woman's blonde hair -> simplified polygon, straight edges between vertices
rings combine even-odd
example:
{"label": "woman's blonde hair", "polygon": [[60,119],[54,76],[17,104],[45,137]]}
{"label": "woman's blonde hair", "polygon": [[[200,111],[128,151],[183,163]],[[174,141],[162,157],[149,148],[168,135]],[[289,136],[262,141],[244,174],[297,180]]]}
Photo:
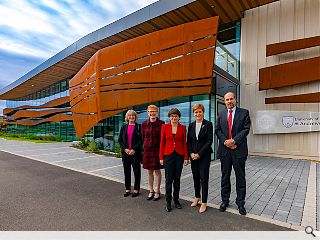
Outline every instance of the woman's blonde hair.
{"label": "woman's blonde hair", "polygon": [[155,105],[149,105],[147,109],[147,111],[151,110],[155,110],[158,111],[158,107]]}
{"label": "woman's blonde hair", "polygon": [[128,116],[133,114],[135,117],[135,124],[138,120],[138,116],[137,113],[133,110],[128,110],[126,113],[125,118],[125,122],[129,122],[128,117]]}
{"label": "woman's blonde hair", "polygon": [[204,106],[203,104],[195,104],[192,109],[194,113],[197,109],[200,109],[204,112],[205,111]]}

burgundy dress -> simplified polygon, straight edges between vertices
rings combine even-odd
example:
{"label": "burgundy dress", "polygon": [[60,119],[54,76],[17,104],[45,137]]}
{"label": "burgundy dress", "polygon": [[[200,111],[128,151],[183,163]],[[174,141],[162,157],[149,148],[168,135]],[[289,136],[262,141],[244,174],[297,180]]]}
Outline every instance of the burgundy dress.
{"label": "burgundy dress", "polygon": [[150,122],[150,120],[149,119],[143,122],[141,127],[141,131],[144,151],[143,152],[143,168],[145,169],[152,170],[156,170],[161,169],[164,167],[160,164],[159,157],[160,140],[161,132],[161,126],[165,123],[161,120],[157,118],[158,119],[154,122]]}

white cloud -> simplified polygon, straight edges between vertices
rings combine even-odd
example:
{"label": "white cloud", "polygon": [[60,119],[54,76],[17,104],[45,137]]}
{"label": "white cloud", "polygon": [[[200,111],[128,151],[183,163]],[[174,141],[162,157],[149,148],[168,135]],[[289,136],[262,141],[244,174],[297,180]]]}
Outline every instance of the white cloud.
{"label": "white cloud", "polygon": [[0,36],[0,49],[13,53],[35,57],[44,58],[49,58],[52,54],[52,52],[48,50],[39,49],[34,46],[26,45],[22,43],[24,42],[16,41],[15,39],[11,39],[5,38]]}
{"label": "white cloud", "polygon": [[52,27],[48,22],[48,16],[43,12],[36,8],[34,8],[31,4],[26,1],[19,1],[17,5],[17,1],[8,1],[0,5],[0,26],[4,26],[20,31],[29,31],[35,33],[39,32],[42,33],[54,34],[54,31]]}
{"label": "white cloud", "polygon": [[[24,58],[29,58],[47,59],[64,49],[82,37],[122,17],[156,1],[157,0],[88,0],[84,1],[80,0],[42,0],[34,1],[30,0],[8,1],[0,1],[0,50],[12,55],[20,56]],[[6,78],[6,82],[11,82],[17,79],[8,79],[8,72],[13,71],[12,77],[17,75],[17,69],[2,69],[0,65],[0,79]],[[21,71],[20,76],[26,73]]]}

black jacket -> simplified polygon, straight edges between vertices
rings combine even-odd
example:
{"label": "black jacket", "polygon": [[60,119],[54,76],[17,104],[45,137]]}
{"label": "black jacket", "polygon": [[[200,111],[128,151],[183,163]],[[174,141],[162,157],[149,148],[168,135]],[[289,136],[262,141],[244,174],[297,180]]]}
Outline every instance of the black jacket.
{"label": "black jacket", "polygon": [[[141,129],[141,125],[139,124],[135,124],[134,130],[132,135],[131,146],[132,144],[132,149],[135,150],[135,151],[137,155],[141,155],[142,146]],[[128,124],[126,123],[124,123],[121,128],[120,131],[118,141],[121,149],[123,153],[126,148],[128,148],[128,144],[127,133]]]}
{"label": "black jacket", "polygon": [[250,130],[251,122],[248,110],[236,107],[236,109],[232,127],[232,135],[234,140],[237,147],[233,150],[224,146],[224,142],[228,139],[228,130],[227,113],[228,115],[227,109],[219,113],[216,126],[215,128],[215,132],[219,140],[218,154],[218,158],[226,155],[228,151],[234,151],[237,157],[247,157],[248,155],[247,136]]}
{"label": "black jacket", "polygon": [[211,155],[212,151],[213,152],[212,148],[213,136],[213,127],[212,122],[203,119],[202,125],[198,136],[198,140],[196,137],[196,123],[195,121],[189,124],[187,138],[188,152],[190,157],[191,152],[192,153],[198,153],[200,157],[202,157],[206,155]]}

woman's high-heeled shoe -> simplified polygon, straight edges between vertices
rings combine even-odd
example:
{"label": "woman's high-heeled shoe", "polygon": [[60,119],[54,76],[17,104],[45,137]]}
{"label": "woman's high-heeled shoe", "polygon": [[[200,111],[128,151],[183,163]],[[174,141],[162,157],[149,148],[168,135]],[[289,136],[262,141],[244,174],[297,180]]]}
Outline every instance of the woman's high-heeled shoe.
{"label": "woman's high-heeled shoe", "polygon": [[131,191],[127,191],[124,193],[124,197],[128,197],[131,193]]}
{"label": "woman's high-heeled shoe", "polygon": [[154,196],[153,201],[158,201],[161,197],[160,196],[160,192],[156,192]]}
{"label": "woman's high-heeled shoe", "polygon": [[207,205],[206,203],[202,203],[200,209],[199,208],[199,213],[204,213],[206,211]]}
{"label": "woman's high-heeled shoe", "polygon": [[200,198],[195,198],[192,203],[191,206],[191,207],[195,207],[199,204],[200,200]]}
{"label": "woman's high-heeled shoe", "polygon": [[154,191],[150,192],[149,193],[149,194],[147,198],[147,200],[152,200],[154,197]]}

